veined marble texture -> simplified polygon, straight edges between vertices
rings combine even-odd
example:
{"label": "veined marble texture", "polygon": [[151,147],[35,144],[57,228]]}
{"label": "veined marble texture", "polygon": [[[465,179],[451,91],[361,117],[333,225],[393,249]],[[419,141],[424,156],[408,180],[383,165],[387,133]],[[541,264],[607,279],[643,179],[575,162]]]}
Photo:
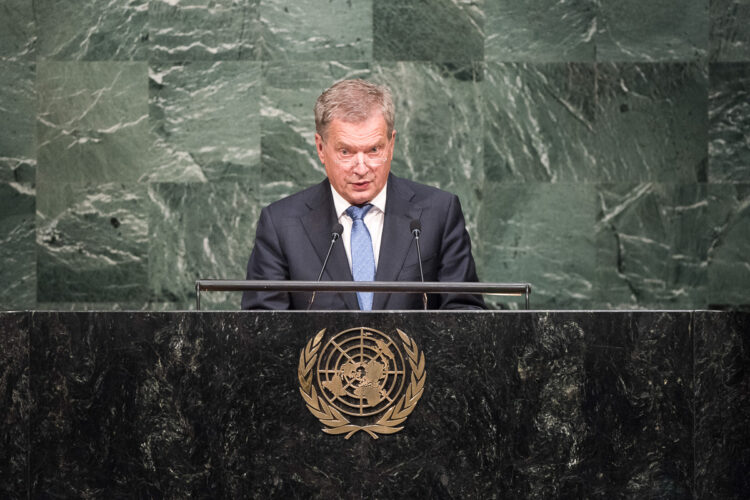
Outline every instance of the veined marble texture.
{"label": "veined marble texture", "polygon": [[602,185],[598,187],[599,213],[596,224],[596,281],[600,290],[600,305],[610,308],[659,307],[680,309],[705,304],[708,290],[708,252],[713,240],[709,214],[709,201],[705,184],[665,184],[647,183]]}
{"label": "veined marble texture", "polygon": [[36,21],[34,17],[33,2],[26,0],[4,0],[0,6],[0,60],[6,60],[17,61],[24,60],[31,61],[36,57],[37,30]]}
{"label": "veined marble texture", "polygon": [[155,148],[161,149],[170,160],[160,164],[156,172],[148,177],[152,181],[201,182],[214,181],[259,181],[260,159],[260,116],[261,72],[260,63],[247,61],[198,62],[179,64],[154,64],[150,69],[150,124],[154,132]]}
{"label": "veined marble texture", "polygon": [[259,10],[260,0],[149,0],[149,23],[150,59],[162,61],[258,59],[261,53],[260,44],[260,27]]}
{"label": "veined marble texture", "polygon": [[373,29],[373,0],[298,0],[291,2],[284,0],[260,0],[260,22],[262,26],[260,48],[263,60],[335,60],[344,61],[367,60],[372,59]]}
{"label": "veined marble texture", "polygon": [[[595,285],[596,274],[594,265],[596,253],[591,228],[594,224],[595,191],[592,185],[555,183],[508,183],[488,182],[484,185],[478,225],[480,238],[475,241],[479,276],[482,281],[495,282],[528,282],[532,284],[531,305],[533,309],[551,309],[564,308],[573,303],[578,308],[586,308],[598,303],[602,299],[596,294]],[[487,302],[505,304],[500,307],[523,308],[523,301],[487,296]]]}
{"label": "veined marble texture", "polygon": [[483,89],[484,111],[484,144],[485,172],[489,179],[498,181],[597,182],[644,181],[688,182],[705,181],[707,173],[707,118],[706,73],[699,65],[631,63],[601,64],[597,63],[549,64],[489,63]]}
{"label": "veined marble texture", "polygon": [[2,113],[2,122],[0,126],[0,181],[11,182],[34,183],[36,168],[36,146],[35,129],[36,119],[35,66],[33,62],[24,61],[16,62],[0,61],[0,109]]}
{"label": "veined marble texture", "polygon": [[146,186],[138,184],[124,184],[114,183],[93,185],[52,183],[38,183],[37,222],[37,260],[38,302],[128,302],[145,301],[148,297],[148,211]]}
{"label": "veined marble texture", "polygon": [[36,307],[36,279],[35,210],[36,192],[30,184],[0,182],[0,264],[0,284],[0,310],[29,309]]}
{"label": "veined marble texture", "polygon": [[710,0],[710,57],[712,61],[750,61],[750,12],[750,2],[746,0]]}
{"label": "veined marble texture", "polygon": [[693,61],[703,59],[708,53],[708,36],[709,20],[708,16],[709,0],[694,0],[687,2],[680,0],[630,0],[626,2],[610,1],[598,2],[596,46],[596,60],[601,61]]}
{"label": "veined marble texture", "polygon": [[147,63],[95,62],[61,62],[41,61],[37,67],[38,114],[37,119],[38,163],[38,181],[49,183],[74,182],[133,182],[153,170],[156,162],[154,155],[149,149]]}
{"label": "veined marble texture", "polygon": [[711,64],[709,68],[710,77],[709,98],[709,182],[750,182],[750,63],[730,63],[728,64]]}
{"label": "veined marble texture", "polygon": [[[695,61],[704,57],[708,50],[708,0],[702,0],[685,3],[678,0],[640,0],[624,2],[585,0],[535,0],[515,3],[511,0],[485,1],[485,56],[488,61],[521,62],[648,61]],[[726,20],[717,22],[728,32],[725,36],[717,27],[716,40],[735,37],[732,29],[744,29],[731,20],[731,8],[716,7],[716,17],[727,16]]]}
{"label": "veined marble texture", "polygon": [[[260,214],[261,196],[254,182],[215,182],[191,184],[151,184],[148,194],[151,200],[149,219],[149,243],[148,262],[151,293],[150,300],[156,303],[165,302],[177,302],[183,307],[194,306],[196,279],[244,279],[246,265],[252,249],[255,231],[255,224]],[[203,292],[201,306],[205,309],[235,310],[239,308],[240,294]]]}
{"label": "veined marble texture", "polygon": [[734,304],[747,305],[750,301],[748,297],[748,289],[750,285],[750,216],[750,183],[718,184],[708,186],[710,224],[710,245],[707,250],[709,289],[709,299],[712,304],[724,307]]}
{"label": "veined marble texture", "polygon": [[484,121],[484,171],[488,180],[500,182],[591,182],[601,179],[606,170],[597,164],[596,135],[598,131],[595,112],[597,76],[597,67],[593,64],[552,64],[488,63],[482,90]]}
{"label": "veined marble texture", "polygon": [[37,54],[40,58],[54,60],[146,60],[148,53],[148,35],[147,24],[149,16],[149,0],[133,0],[121,1],[97,0],[82,2],[75,2],[51,0],[34,0],[33,5],[36,21],[38,40]]}
{"label": "veined marble texture", "polygon": [[708,104],[706,67],[700,64],[664,63],[650,64],[614,63],[610,64],[597,64],[596,154],[599,173],[597,180],[608,182],[651,181],[687,183],[707,181]]}
{"label": "veined marble texture", "polygon": [[597,30],[597,16],[599,4],[596,0],[536,0],[520,2],[512,0],[488,0],[484,3],[485,15],[485,60],[490,61],[513,62],[593,61],[596,55],[595,38]]}
{"label": "veined marble texture", "polygon": [[399,0],[378,0],[373,2],[373,56],[375,60],[410,60],[456,62],[480,61],[484,59],[484,8],[485,0],[421,0],[406,2]]}

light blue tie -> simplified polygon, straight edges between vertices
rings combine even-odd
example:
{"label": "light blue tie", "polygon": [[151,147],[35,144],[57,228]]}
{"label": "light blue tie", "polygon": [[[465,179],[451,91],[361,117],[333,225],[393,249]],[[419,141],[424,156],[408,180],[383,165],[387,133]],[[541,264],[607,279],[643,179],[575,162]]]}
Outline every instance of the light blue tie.
{"label": "light blue tie", "polygon": [[[351,249],[352,271],[353,277],[355,281],[374,281],[375,271],[375,263],[371,237],[363,218],[373,205],[367,204],[361,207],[351,206],[345,211],[353,220],[351,236]],[[358,302],[361,310],[372,310],[373,292],[357,292]]]}

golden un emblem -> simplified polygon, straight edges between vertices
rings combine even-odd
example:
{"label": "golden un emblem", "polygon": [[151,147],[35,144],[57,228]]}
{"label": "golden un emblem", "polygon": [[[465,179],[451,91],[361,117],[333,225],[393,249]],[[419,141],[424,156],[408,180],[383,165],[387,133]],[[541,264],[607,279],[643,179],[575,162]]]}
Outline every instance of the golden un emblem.
{"label": "golden un emblem", "polygon": [[380,331],[365,327],[345,330],[334,335],[323,344],[325,328],[309,340],[300,355],[298,371],[300,391],[308,409],[324,426],[323,431],[330,434],[344,434],[347,440],[358,431],[364,431],[376,440],[379,434],[393,434],[403,429],[402,425],[414,409],[422,395],[426,378],[424,354],[420,352],[416,344],[406,333],[397,328],[398,339],[394,339]]}

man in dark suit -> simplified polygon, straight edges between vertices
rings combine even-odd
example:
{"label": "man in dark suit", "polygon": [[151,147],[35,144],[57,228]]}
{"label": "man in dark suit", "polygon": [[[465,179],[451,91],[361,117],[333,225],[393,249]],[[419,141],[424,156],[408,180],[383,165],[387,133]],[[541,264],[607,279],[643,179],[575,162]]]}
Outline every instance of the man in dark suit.
{"label": "man in dark suit", "polygon": [[[478,281],[469,238],[458,198],[454,195],[438,189],[395,177],[390,171],[395,139],[393,102],[388,88],[360,80],[343,80],[321,94],[315,106],[316,132],[316,150],[329,178],[319,184],[276,202],[263,209],[257,227],[255,244],[247,268],[247,280],[316,280],[331,241],[332,228],[339,222],[343,227],[341,241],[334,246],[322,280],[336,281],[420,281],[419,262],[410,226],[415,219],[421,226],[420,246],[425,281],[467,282]],[[313,305],[313,309],[388,309],[392,310],[421,309],[423,305],[421,294],[351,293],[317,293]],[[311,296],[307,293],[244,292],[242,302],[243,309],[307,309]],[[434,294],[429,296],[428,307],[445,309],[480,309],[485,307],[481,296],[460,294]]]}

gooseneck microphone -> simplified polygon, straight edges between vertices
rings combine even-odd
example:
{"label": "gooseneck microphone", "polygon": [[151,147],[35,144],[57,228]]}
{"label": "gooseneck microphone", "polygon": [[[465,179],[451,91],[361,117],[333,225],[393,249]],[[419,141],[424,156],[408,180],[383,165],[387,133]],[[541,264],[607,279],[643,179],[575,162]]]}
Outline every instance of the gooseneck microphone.
{"label": "gooseneck microphone", "polygon": [[[410,230],[413,236],[415,241],[418,258],[419,268],[421,281],[424,282],[424,278],[423,271],[421,253],[419,240],[421,233],[421,222],[417,219],[413,219],[410,223]],[[423,293],[423,302],[424,310],[427,310],[427,297],[426,293]]]}
{"label": "gooseneck microphone", "polygon": [[[343,231],[343,227],[340,223],[336,223],[333,227],[331,231],[331,241],[317,280],[318,282],[321,281],[322,277],[328,261],[330,257],[333,247],[337,240],[339,240]],[[310,301],[308,305],[307,310],[309,311],[312,305],[315,298],[316,293],[317,292],[313,291]]]}

